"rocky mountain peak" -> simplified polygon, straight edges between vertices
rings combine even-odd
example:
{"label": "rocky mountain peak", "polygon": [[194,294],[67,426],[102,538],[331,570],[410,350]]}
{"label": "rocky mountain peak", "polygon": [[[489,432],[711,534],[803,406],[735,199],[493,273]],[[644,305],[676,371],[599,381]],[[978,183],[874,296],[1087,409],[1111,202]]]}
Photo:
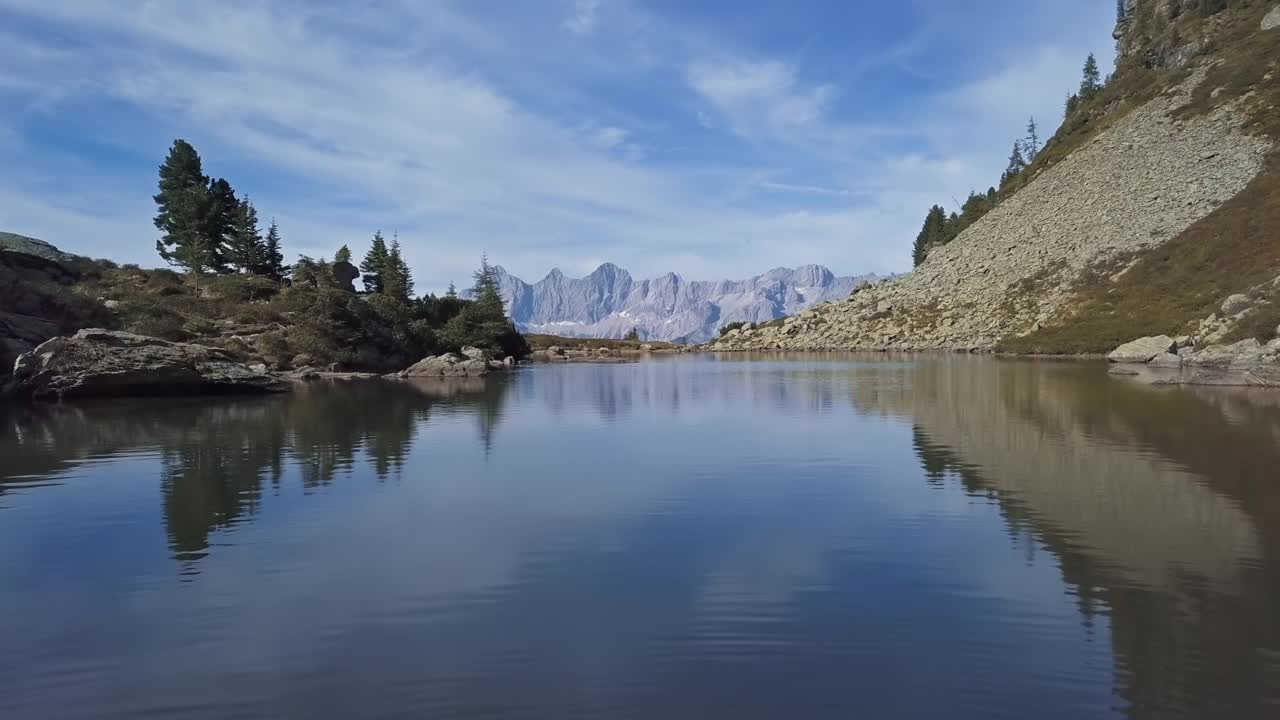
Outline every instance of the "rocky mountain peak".
{"label": "rocky mountain peak", "polygon": [[508,306],[509,314],[522,331],[581,337],[621,338],[634,329],[642,339],[699,342],[715,337],[722,325],[735,321],[764,322],[797,312],[817,302],[846,297],[859,285],[877,278],[873,276],[837,277],[829,269],[815,264],[792,269],[781,268],[741,281],[687,281],[673,271],[652,279],[636,280],[624,269],[612,263],[604,263],[583,278],[569,278],[557,269],[532,285],[504,272],[496,278]]}

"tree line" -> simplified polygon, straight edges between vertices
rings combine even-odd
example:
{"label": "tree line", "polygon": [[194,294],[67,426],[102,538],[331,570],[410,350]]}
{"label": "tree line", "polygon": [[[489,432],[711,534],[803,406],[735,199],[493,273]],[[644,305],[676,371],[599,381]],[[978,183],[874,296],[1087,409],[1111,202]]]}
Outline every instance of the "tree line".
{"label": "tree line", "polygon": [[[913,244],[913,264],[918,267],[932,249],[947,244],[993,209],[997,204],[1021,187],[1027,179],[1027,172],[1044,149],[1039,136],[1039,126],[1032,116],[1027,125],[1024,136],[1015,140],[1005,170],[1002,174],[998,188],[992,185],[985,193],[972,190],[958,211],[948,212],[943,206],[934,204],[928,211],[923,225]],[[1079,89],[1068,95],[1065,106],[1065,114],[1068,119],[1077,112],[1082,104],[1095,98],[1105,87],[1095,56],[1091,53],[1086,60]]]}
{"label": "tree line", "polygon": [[[529,351],[526,343],[505,314],[505,303],[486,256],[475,274],[470,300],[459,297],[452,284],[444,296],[414,296],[414,279],[395,234],[389,244],[380,230],[375,233],[357,268],[350,246],[342,245],[331,260],[301,255],[291,267],[285,263],[280,230],[274,219],[265,234],[259,230],[258,212],[248,197],[239,198],[228,180],[205,175],[200,156],[191,144],[178,138],[159,169],[159,191],[154,197],[158,210],[154,223],[162,234],[155,244],[162,259],[190,273],[199,299],[202,274],[216,275],[213,289],[225,292],[229,284],[244,286],[243,301],[268,305],[261,312],[285,311],[295,319],[286,333],[271,333],[259,350],[286,363],[290,357],[301,355],[318,362],[365,368],[394,367],[408,356],[411,363],[426,354],[473,345],[520,358]],[[353,286],[356,279],[362,280],[362,294]]]}

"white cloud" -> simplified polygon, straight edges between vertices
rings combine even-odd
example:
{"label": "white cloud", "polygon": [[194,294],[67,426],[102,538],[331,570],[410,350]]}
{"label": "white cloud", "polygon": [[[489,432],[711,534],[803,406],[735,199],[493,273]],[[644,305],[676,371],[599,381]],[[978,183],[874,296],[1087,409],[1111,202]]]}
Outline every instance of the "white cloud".
{"label": "white cloud", "polygon": [[595,130],[590,134],[591,142],[596,146],[607,150],[616,148],[624,142],[628,136],[628,132],[624,129],[616,127],[603,127]]}
{"label": "white cloud", "polygon": [[712,104],[729,122],[735,131],[745,137],[752,137],[763,131],[786,137],[795,131],[811,128],[823,120],[825,111],[834,93],[834,87],[829,84],[803,88],[797,80],[795,66],[774,60],[752,61],[737,58],[718,62],[700,61],[692,63],[687,71],[687,79],[691,87]]}
{"label": "white cloud", "polygon": [[[576,26],[611,42],[579,43],[546,40],[525,17],[472,18],[451,3],[394,0],[362,13],[329,5],[229,0],[215,8],[148,2],[0,0],[0,15],[52,25],[55,33],[0,32],[0,123],[15,128],[26,113],[58,120],[95,117],[99,105],[128,109],[128,123],[80,125],[87,142],[147,160],[144,174],[115,175],[89,157],[57,163],[23,132],[0,133],[0,165],[25,168],[0,195],[0,228],[44,236],[74,251],[153,263],[150,197],[156,165],[173,136],[186,136],[203,151],[207,168],[252,194],[265,215],[280,218],[290,253],[329,254],[343,242],[356,247],[377,228],[398,231],[423,290],[464,281],[482,249],[517,275],[540,278],[551,266],[583,269],[583,257],[610,259],[642,276],[675,269],[689,277],[743,277],[777,265],[822,262],[841,272],[901,270],[909,264],[910,243],[925,207],[997,178],[1009,141],[1029,114],[1051,114],[1078,74],[1082,47],[1049,44],[963,86],[917,98],[912,107],[873,126],[852,122],[836,104],[864,104],[847,79],[757,53],[741,52],[613,2],[608,9],[622,19],[600,25],[597,2],[574,5]],[[704,129],[728,128],[732,133],[675,137],[664,123],[691,113]],[[77,38],[72,49],[49,38]],[[678,154],[658,149],[692,145]]]}
{"label": "white cloud", "polygon": [[595,31],[596,27],[599,8],[599,0],[575,0],[573,14],[563,24],[564,28],[575,35],[584,36],[590,35]]}

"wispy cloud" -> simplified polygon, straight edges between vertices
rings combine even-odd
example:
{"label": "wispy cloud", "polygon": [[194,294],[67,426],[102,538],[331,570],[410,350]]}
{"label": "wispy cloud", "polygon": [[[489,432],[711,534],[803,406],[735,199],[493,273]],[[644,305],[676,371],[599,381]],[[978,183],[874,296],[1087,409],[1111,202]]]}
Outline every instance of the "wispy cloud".
{"label": "wispy cloud", "polygon": [[[156,167],[173,137],[186,137],[202,150],[209,172],[226,176],[283,224],[290,253],[329,254],[343,242],[355,247],[375,229],[398,230],[423,288],[464,280],[482,249],[517,274],[538,278],[553,265],[576,271],[603,257],[646,275],[673,269],[692,277],[745,276],[777,265],[822,262],[841,272],[902,270],[924,207],[997,176],[1009,137],[1031,113],[1060,106],[1054,86],[1070,86],[1091,36],[1053,40],[996,67],[890,99],[868,95],[867,86],[775,47],[758,48],[682,16],[658,16],[614,0],[606,24],[596,2],[515,4],[489,15],[482,4],[389,0],[376,6],[236,0],[209,6],[124,0],[0,0],[0,128],[0,164],[23,168],[0,194],[0,228],[45,236],[75,251],[154,263],[150,200]],[[563,31],[594,36],[599,42],[565,43]]]}
{"label": "wispy cloud", "polygon": [[584,36],[592,34],[595,30],[599,8],[599,0],[576,0],[574,4],[573,13],[563,24],[564,28],[575,35]]}
{"label": "wispy cloud", "polygon": [[797,79],[796,67],[776,60],[751,61],[737,58],[718,62],[696,61],[688,67],[687,76],[690,86],[710,102],[740,135],[751,137],[762,131],[786,137],[789,133],[810,128],[822,121],[836,88],[828,83],[804,88]]}

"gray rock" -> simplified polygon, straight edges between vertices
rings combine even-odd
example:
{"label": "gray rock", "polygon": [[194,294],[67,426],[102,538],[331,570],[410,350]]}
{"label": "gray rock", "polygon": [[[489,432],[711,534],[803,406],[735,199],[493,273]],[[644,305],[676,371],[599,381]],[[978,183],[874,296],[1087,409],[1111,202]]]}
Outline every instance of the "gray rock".
{"label": "gray rock", "polygon": [[704,342],[714,339],[723,325],[735,321],[759,323],[792,315],[818,303],[843,299],[860,286],[880,277],[873,275],[837,277],[827,268],[815,265],[778,269],[741,281],[689,281],[673,273],[649,280],[634,280],[627,271],[607,262],[584,278],[569,278],[557,269],[532,285],[498,267],[492,268],[511,317],[521,331],[590,338],[621,338],[634,329],[648,340]]}
{"label": "gray rock", "polygon": [[1241,294],[1233,294],[1224,301],[1221,307],[1223,314],[1228,317],[1233,316],[1246,310],[1251,306],[1252,302],[1248,296]]}
{"label": "gray rock", "polygon": [[472,346],[464,346],[461,350],[461,354],[468,359],[487,362],[493,359],[492,355],[488,351]]}
{"label": "gray rock", "polygon": [[1183,360],[1189,365],[1226,367],[1236,365],[1256,363],[1262,360],[1264,352],[1262,345],[1258,340],[1250,338],[1230,345],[1214,345],[1201,349]]}
{"label": "gray rock", "polygon": [[517,362],[514,356],[506,356],[502,362],[503,366],[507,369],[511,369],[515,367]]}
{"label": "gray rock", "polygon": [[0,376],[10,373],[17,357],[32,350],[42,343],[56,336],[60,330],[56,324],[42,319],[8,313],[0,312]]}
{"label": "gray rock", "polygon": [[1147,363],[1157,356],[1175,351],[1175,344],[1172,338],[1163,335],[1159,336],[1142,338],[1122,345],[1107,356],[1108,360],[1113,363]]}
{"label": "gray rock", "polygon": [[459,377],[477,377],[485,375],[491,371],[487,360],[473,359],[468,359],[453,353],[448,353],[443,355],[427,357],[398,374],[400,378],[436,378]]}
{"label": "gray rock", "polygon": [[72,254],[63,252],[48,242],[24,236],[6,232],[0,232],[0,250],[31,255],[62,264],[68,264],[84,258]]}
{"label": "gray rock", "polygon": [[1171,353],[1164,353],[1155,357],[1148,363],[1148,367],[1166,369],[1179,369],[1182,365],[1182,358],[1178,355]]}
{"label": "gray rock", "polygon": [[249,366],[227,351],[193,344],[178,343],[116,331],[85,329],[72,336],[54,338],[18,358],[14,367],[14,392],[39,399],[52,399],[103,396],[257,393],[285,391],[288,387],[272,374]]}
{"label": "gray rock", "polygon": [[1280,5],[1278,5],[1265,15],[1260,26],[1262,31],[1268,31],[1273,29],[1280,28]]}

